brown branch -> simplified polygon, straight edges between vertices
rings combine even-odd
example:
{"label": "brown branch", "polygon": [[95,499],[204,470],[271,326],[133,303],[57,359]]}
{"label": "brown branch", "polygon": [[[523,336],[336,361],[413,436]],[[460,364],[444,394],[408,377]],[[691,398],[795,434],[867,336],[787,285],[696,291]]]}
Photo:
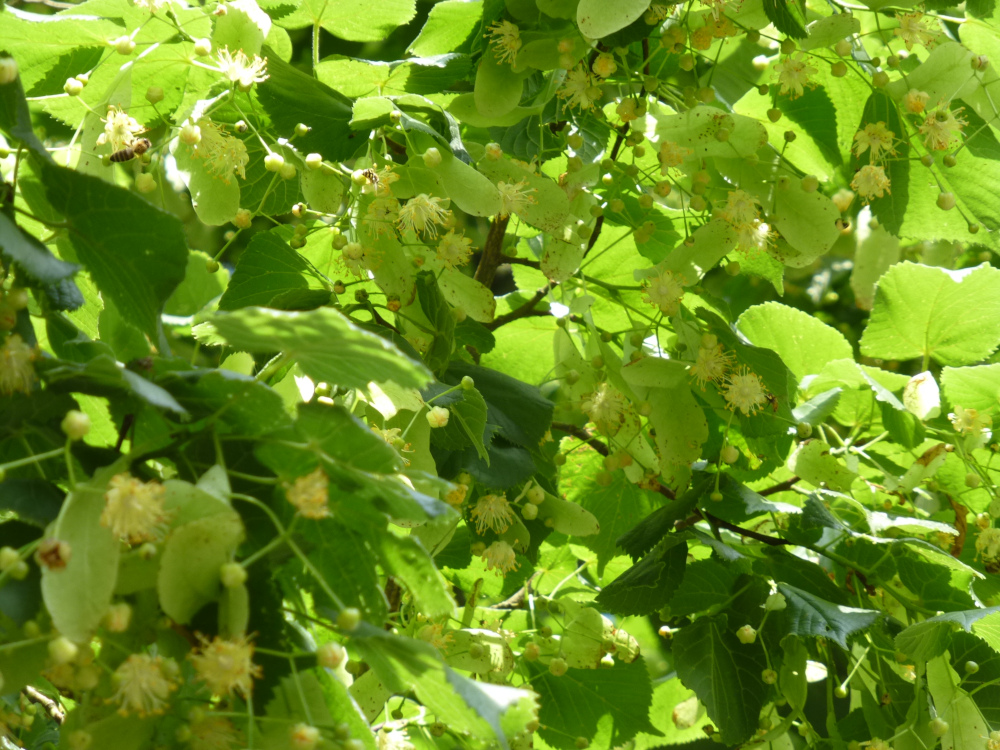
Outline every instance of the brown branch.
{"label": "brown branch", "polygon": [[[595,222],[594,229],[591,235],[584,253],[585,258],[596,243],[601,233],[604,221],[604,216],[600,215]],[[628,131],[628,127],[626,123],[621,129],[616,131],[616,139],[609,156],[612,161],[616,159],[624,140],[625,135]]]}
{"label": "brown branch", "polygon": [[764,496],[766,496],[791,489],[800,479],[797,475],[791,478],[773,486],[760,490],[757,494]]}
{"label": "brown branch", "polygon": [[792,544],[787,540],[770,536],[744,528],[721,519],[706,511],[700,509],[696,509],[704,518],[720,528],[724,528],[745,537],[773,546],[780,546]]}
{"label": "brown branch", "polygon": [[514,310],[496,318],[491,323],[485,324],[486,328],[492,331],[515,320],[526,317],[537,315],[547,315],[550,313],[533,310],[534,308],[545,296],[551,287],[546,287],[539,290],[526,302]]}
{"label": "brown branch", "polygon": [[505,233],[509,220],[509,216],[505,218],[495,218],[491,224],[480,261],[474,276],[475,280],[490,289],[497,269],[503,260],[502,248]]}
{"label": "brown branch", "polygon": [[594,435],[584,428],[575,426],[567,423],[553,422],[550,428],[555,429],[577,438],[588,444],[592,448],[601,455],[606,457],[610,454],[607,446],[599,441]]}
{"label": "brown branch", "polygon": [[25,686],[23,689],[24,694],[33,702],[37,703],[42,706],[53,720],[58,724],[62,724],[65,719],[65,710],[59,702],[50,698],[31,686]]}
{"label": "brown branch", "polygon": [[490,609],[514,609],[519,608],[521,604],[525,599],[530,589],[531,584],[535,578],[541,574],[541,571],[535,571],[524,584],[524,585],[508,598],[505,600],[489,606]]}

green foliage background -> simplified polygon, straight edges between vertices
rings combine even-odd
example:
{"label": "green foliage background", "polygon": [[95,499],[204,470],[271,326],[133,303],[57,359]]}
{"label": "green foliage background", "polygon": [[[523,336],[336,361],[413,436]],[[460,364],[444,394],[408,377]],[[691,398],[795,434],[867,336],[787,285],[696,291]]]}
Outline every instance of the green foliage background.
{"label": "green foliage background", "polygon": [[[992,423],[1000,401],[1000,273],[997,269],[1000,169],[997,9],[993,0],[885,2],[586,0],[180,2],[88,0],[0,5],[0,741],[5,748],[558,748],[650,748],[666,745],[995,750],[1000,742],[1000,514]],[[132,476],[138,534],[112,533],[115,489]],[[216,645],[250,662],[205,663]]]}

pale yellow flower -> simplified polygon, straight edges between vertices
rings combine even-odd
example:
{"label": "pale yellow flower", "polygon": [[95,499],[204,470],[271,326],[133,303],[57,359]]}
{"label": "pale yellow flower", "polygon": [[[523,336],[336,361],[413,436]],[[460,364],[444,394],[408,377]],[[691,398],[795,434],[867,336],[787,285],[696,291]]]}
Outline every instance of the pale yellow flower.
{"label": "pale yellow flower", "polygon": [[648,303],[655,306],[665,315],[672,316],[678,314],[680,303],[684,295],[684,287],[679,278],[669,270],[665,270],[657,276],[645,280],[643,287],[643,295]]}
{"label": "pale yellow flower", "polygon": [[203,713],[199,711],[197,716],[191,720],[189,727],[191,735],[188,744],[190,750],[229,750],[242,740],[242,733],[236,729],[228,718],[219,716],[209,713]]}
{"label": "pale yellow flower", "polygon": [[893,146],[895,139],[894,133],[886,127],[886,123],[881,121],[876,123],[870,123],[854,135],[854,154],[859,157],[868,150],[870,163],[878,163],[884,159],[883,153],[887,155],[895,155],[896,151]]}
{"label": "pale yellow flower", "polygon": [[261,676],[261,668],[252,662],[253,648],[245,636],[231,641],[216,637],[210,642],[203,636],[199,635],[201,646],[199,652],[189,655],[199,679],[203,681],[214,694],[221,697],[238,693],[245,697],[249,695],[252,689],[252,680]]}
{"label": "pale yellow flower", "polygon": [[472,254],[471,239],[449,230],[442,238],[438,246],[436,255],[439,261],[450,268],[457,268],[467,264]]}
{"label": "pale yellow flower", "polygon": [[727,200],[726,204],[719,213],[720,218],[730,223],[733,227],[737,227],[748,224],[755,225],[759,219],[758,200],[742,189],[730,191],[727,195]]}
{"label": "pale yellow flower", "polygon": [[787,57],[782,61],[776,64],[775,68],[780,86],[780,93],[788,95],[792,99],[798,98],[804,94],[805,87],[814,87],[816,83],[810,79],[818,73],[818,69],[812,65],[808,57],[800,52]]}
{"label": "pale yellow flower", "polygon": [[128,114],[118,107],[110,107],[105,118],[101,119],[105,124],[104,130],[98,137],[96,141],[98,147],[109,143],[113,152],[132,146],[136,141],[138,136],[144,132],[144,127]]}
{"label": "pale yellow flower", "polygon": [[286,499],[298,509],[298,514],[306,518],[315,519],[321,519],[330,515],[330,510],[328,504],[328,490],[329,480],[322,468],[318,468],[309,474],[296,478],[291,486],[286,486]]}
{"label": "pale yellow flower", "polygon": [[0,395],[10,395],[17,392],[30,394],[36,378],[33,363],[38,356],[38,350],[25,344],[21,336],[17,334],[10,334],[0,349]]}
{"label": "pale yellow flower", "polygon": [[201,139],[193,148],[193,155],[198,158],[204,158],[209,169],[216,177],[228,184],[233,173],[238,174],[241,179],[245,179],[245,168],[249,161],[249,155],[243,141],[223,131],[219,125],[203,117],[196,123],[201,133]]}
{"label": "pale yellow flower", "polygon": [[471,517],[476,523],[477,533],[482,534],[489,529],[501,534],[507,530],[514,516],[508,501],[503,494],[491,494],[480,497],[471,513]]}
{"label": "pale yellow flower", "polygon": [[557,91],[558,96],[567,100],[567,106],[572,107],[577,106],[584,110],[589,110],[593,108],[594,102],[601,98],[602,93],[600,88],[594,85],[594,81],[589,71],[581,65],[568,72],[565,79],[563,87]]}
{"label": "pale yellow flower", "polygon": [[582,409],[594,423],[598,430],[609,435],[613,435],[617,433],[623,423],[625,415],[625,399],[623,394],[611,385],[605,382],[600,385],[596,391],[588,396],[582,403]]}
{"label": "pale yellow flower", "polygon": [[528,205],[536,203],[535,197],[531,194],[536,192],[536,188],[527,188],[528,181],[522,180],[515,183],[509,183],[502,181],[498,182],[496,186],[500,194],[501,200],[501,209],[497,216],[501,218],[506,218],[512,213],[517,213],[526,209]]}
{"label": "pale yellow flower", "polygon": [[734,361],[734,355],[724,351],[722,344],[717,344],[713,347],[700,347],[695,362],[690,368],[690,372],[703,391],[707,382],[721,382]]}
{"label": "pale yellow flower", "polygon": [[141,8],[148,10],[152,13],[158,12],[162,8],[171,6],[171,0],[132,0],[135,7]]}
{"label": "pale yellow flower", "polygon": [[389,231],[398,222],[399,202],[390,195],[375,198],[369,205],[366,211],[366,219],[372,232],[377,236]]}
{"label": "pale yellow flower", "polygon": [[110,529],[115,536],[131,544],[154,540],[162,534],[167,516],[164,508],[165,488],[160,484],[153,481],[145,483],[127,473],[123,473],[113,476],[105,495],[105,505],[100,519],[101,525]]}
{"label": "pale yellow flower", "polygon": [[380,729],[376,735],[376,746],[377,750],[414,750],[415,746],[410,741],[405,728],[399,728],[386,724]]}
{"label": "pale yellow flower", "polygon": [[737,237],[737,250],[754,258],[758,252],[765,249],[771,242],[775,233],[771,231],[770,226],[762,221],[734,227]]}
{"label": "pale yellow flower", "polygon": [[851,187],[866,203],[875,198],[882,198],[885,192],[890,192],[890,180],[886,175],[883,166],[865,165],[860,168],[851,182]]}
{"label": "pale yellow flower", "polygon": [[915,89],[910,89],[903,99],[904,106],[907,111],[912,114],[918,114],[923,113],[929,100],[929,93]]}
{"label": "pale yellow flower", "polygon": [[491,39],[491,43],[496,59],[502,62],[514,63],[518,52],[522,45],[518,26],[506,20],[494,22],[488,29],[490,33],[483,36]]}
{"label": "pale yellow flower", "polygon": [[608,53],[600,53],[596,57],[592,66],[592,70],[594,74],[601,78],[605,78],[609,77],[615,73],[617,69],[617,65],[612,54]]}
{"label": "pale yellow flower", "polygon": [[162,714],[165,710],[170,692],[178,686],[169,679],[164,670],[177,672],[176,665],[171,662],[165,662],[161,656],[153,657],[147,654],[132,654],[114,671],[113,680],[118,689],[111,700],[120,704],[118,711],[120,715],[136,714],[141,717],[153,714]]}
{"label": "pale yellow flower", "polygon": [[496,569],[498,575],[506,575],[506,573],[517,569],[519,565],[516,561],[516,555],[511,545],[504,541],[494,541],[483,553],[482,558],[487,564],[487,570],[492,570]]}
{"label": "pale yellow flower", "polygon": [[768,400],[767,392],[760,378],[747,367],[743,366],[727,377],[723,385],[723,395],[728,404],[728,408],[734,411],[738,408],[744,415],[755,414]]}
{"label": "pale yellow flower", "polygon": [[399,210],[397,220],[401,231],[409,230],[415,233],[425,233],[432,238],[436,238],[438,234],[437,226],[445,224],[451,215],[450,211],[441,205],[442,199],[421,193],[408,200]]}
{"label": "pale yellow flower", "polygon": [[940,35],[940,31],[933,31],[922,23],[924,14],[920,12],[896,15],[900,26],[893,30],[893,35],[902,39],[907,49],[911,51],[914,44],[922,45],[928,50],[935,46],[937,39]]}
{"label": "pale yellow flower", "polygon": [[254,83],[264,82],[268,77],[266,73],[267,60],[255,54],[251,60],[241,49],[233,55],[226,46],[218,51],[217,60],[220,72],[224,74],[229,81],[237,85],[240,89],[245,91],[250,89]]}
{"label": "pale yellow flower", "polygon": [[992,419],[989,415],[981,414],[975,409],[965,409],[959,405],[955,405],[955,411],[949,414],[948,417],[956,431],[965,434],[977,434],[984,430],[992,427]]}
{"label": "pale yellow flower", "polygon": [[934,112],[928,114],[924,122],[919,126],[919,132],[924,138],[924,143],[927,148],[933,150],[948,150],[957,138],[961,135],[962,127],[966,125],[967,121],[957,116],[961,114],[962,110],[953,111],[943,106]]}
{"label": "pale yellow flower", "polygon": [[1000,559],[1000,529],[990,527],[981,531],[977,537],[975,547],[976,547],[977,555],[981,557],[985,563],[993,563]]}
{"label": "pale yellow flower", "polygon": [[671,141],[665,141],[660,144],[659,155],[660,170],[662,174],[666,174],[669,168],[673,168],[681,166],[686,159],[693,154],[692,150],[680,146],[676,143]]}

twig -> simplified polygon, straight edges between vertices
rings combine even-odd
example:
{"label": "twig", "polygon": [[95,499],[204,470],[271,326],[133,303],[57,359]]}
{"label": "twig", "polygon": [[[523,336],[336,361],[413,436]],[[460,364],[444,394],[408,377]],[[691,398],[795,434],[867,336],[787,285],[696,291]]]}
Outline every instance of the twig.
{"label": "twig", "polygon": [[550,426],[555,429],[582,440],[602,456],[607,457],[609,453],[608,447],[602,443],[586,429],[566,423],[554,422]]}
{"label": "twig", "polygon": [[791,478],[773,486],[760,490],[757,494],[764,496],[766,496],[791,489],[800,479],[797,475]]}
{"label": "twig", "polygon": [[503,259],[502,248],[506,229],[509,222],[509,217],[504,218],[495,218],[490,227],[479,264],[473,278],[488,288],[492,286],[496,271]]}
{"label": "twig", "polygon": [[704,510],[696,509],[706,520],[720,528],[724,528],[745,537],[750,538],[771,546],[782,546],[792,544],[788,540],[770,536],[746,529],[737,525],[725,521]]}
{"label": "twig", "polygon": [[[585,258],[597,241],[603,228],[604,218],[603,214],[595,220],[594,230],[590,236],[584,256]],[[621,130],[616,131],[616,139],[609,156],[612,161],[616,159],[627,132],[628,126],[624,124]]]}
{"label": "twig", "polygon": [[65,719],[65,710],[57,701],[50,698],[31,686],[25,686],[23,689],[24,694],[32,701],[42,706],[53,720],[59,724],[63,723]]}
{"label": "twig", "polygon": [[519,608],[529,592],[531,584],[535,578],[541,574],[541,571],[535,571],[524,584],[524,585],[507,599],[498,603],[492,605],[488,608],[495,609],[512,609]]}
{"label": "twig", "polygon": [[494,330],[506,324],[518,319],[534,315],[547,315],[550,313],[535,311],[534,308],[545,296],[551,287],[546,287],[537,291],[527,302],[510,312],[495,318],[493,322],[486,324],[485,327],[490,330]]}

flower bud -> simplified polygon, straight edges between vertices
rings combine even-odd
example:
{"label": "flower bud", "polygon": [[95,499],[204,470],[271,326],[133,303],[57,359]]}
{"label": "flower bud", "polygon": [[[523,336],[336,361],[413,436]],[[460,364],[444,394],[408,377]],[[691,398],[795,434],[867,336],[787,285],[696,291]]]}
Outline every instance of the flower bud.
{"label": "flower bud", "polygon": [[197,39],[194,44],[194,53],[198,56],[209,56],[212,52],[212,44],[210,40],[205,38]]}
{"label": "flower bud", "polygon": [[320,666],[331,669],[334,669],[344,662],[346,655],[346,651],[339,643],[333,642],[329,642],[320,646],[317,650],[317,660]]}
{"label": "flower bud", "polygon": [[220,569],[220,579],[223,585],[227,588],[235,588],[245,583],[247,576],[247,572],[244,566],[236,562],[230,562],[222,565]]}
{"label": "flower bud", "polygon": [[162,87],[156,86],[149,86],[145,94],[145,99],[152,104],[156,104],[164,100],[165,95]]}
{"label": "flower bud", "polygon": [[280,153],[274,152],[269,152],[264,159],[264,165],[266,170],[272,172],[279,172],[282,168],[284,164],[284,158]]}
{"label": "flower bud", "polygon": [[294,134],[299,137],[303,137],[310,132],[311,128],[303,123],[299,122],[301,123],[297,123],[294,129]]}
{"label": "flower bud", "polygon": [[549,664],[549,672],[554,676],[559,677],[565,675],[568,670],[568,663],[563,659],[558,657],[551,660]]}
{"label": "flower bud", "polygon": [[144,194],[148,194],[153,192],[156,190],[157,184],[155,179],[152,174],[143,172],[136,176],[135,181],[135,187],[138,192]]}
{"label": "flower bud", "polygon": [[746,644],[751,644],[755,642],[757,634],[754,628],[747,624],[738,629],[736,634],[741,643]]}
{"label": "flower bud", "polygon": [[294,178],[297,173],[296,167],[289,162],[284,162],[278,171],[282,179],[287,180]]}
{"label": "flower bud", "polygon": [[185,144],[191,146],[197,145],[201,140],[201,131],[199,126],[189,121],[181,127],[179,134],[179,139]]}
{"label": "flower bud", "polygon": [[430,408],[426,414],[426,418],[431,428],[440,428],[447,425],[450,417],[450,412],[446,407],[435,406]]}
{"label": "flower bud", "polygon": [[297,750],[314,750],[321,739],[320,731],[315,727],[302,723],[292,726],[290,736],[291,746]]}
{"label": "flower bud", "polygon": [[105,625],[110,632],[118,633],[125,632],[129,626],[132,614],[132,608],[125,602],[110,605],[104,619]]}
{"label": "flower bud", "polygon": [[129,36],[123,36],[114,40],[111,43],[119,54],[127,56],[133,52],[136,46],[134,41]]}
{"label": "flower bud", "polygon": [[361,621],[361,613],[357,608],[349,607],[340,611],[337,618],[336,624],[339,629],[347,631],[353,631],[358,627]]}
{"label": "flower bud", "polygon": [[323,158],[321,154],[313,152],[308,154],[305,159],[306,167],[311,170],[319,169],[322,166]]}
{"label": "flower bud", "polygon": [[71,410],[66,413],[61,423],[61,428],[65,435],[72,441],[78,441],[87,435],[91,428],[91,421],[88,415],[82,412],[75,410]]}
{"label": "flower bud", "polygon": [[82,91],[85,85],[73,77],[66,80],[64,87],[64,92],[70,96],[78,96]]}
{"label": "flower bud", "polygon": [[728,464],[734,464],[739,460],[740,454],[739,450],[735,446],[727,445],[721,449],[720,455],[723,461]]}
{"label": "flower bud", "polygon": [[14,81],[18,75],[18,66],[16,61],[10,57],[2,57],[0,60],[0,85],[5,85]]}
{"label": "flower bud", "polygon": [[50,658],[56,665],[67,664],[75,660],[79,653],[79,649],[77,645],[63,636],[59,636],[48,643],[48,650]]}
{"label": "flower bud", "polygon": [[252,215],[249,209],[242,208],[237,211],[232,223],[239,229],[248,229],[252,223]]}
{"label": "flower bud", "polygon": [[442,157],[440,152],[436,147],[431,147],[426,150],[423,155],[423,161],[426,167],[430,168],[434,168],[440,165],[442,161]]}

